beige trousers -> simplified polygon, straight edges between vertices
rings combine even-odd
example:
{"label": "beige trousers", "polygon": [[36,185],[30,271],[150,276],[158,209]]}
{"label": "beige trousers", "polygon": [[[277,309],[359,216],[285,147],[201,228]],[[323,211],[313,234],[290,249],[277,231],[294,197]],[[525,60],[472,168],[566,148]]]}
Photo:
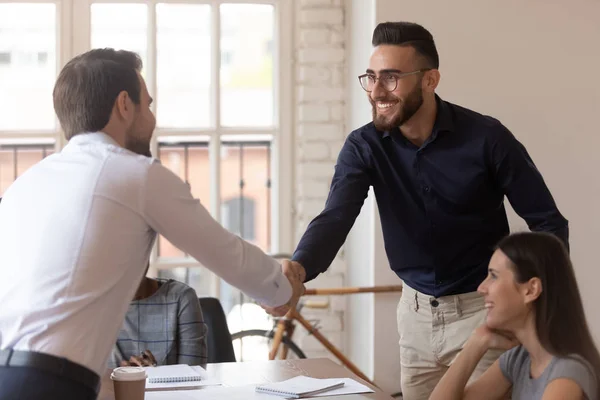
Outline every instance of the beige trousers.
{"label": "beige trousers", "polygon": [[[421,293],[404,284],[402,296],[397,308],[398,329],[400,337],[401,383],[404,400],[427,400],[438,382],[457,356],[473,331],[484,323],[486,314],[483,297],[475,292],[437,298]],[[500,355],[502,351],[488,351],[477,367],[471,378],[476,380]]]}

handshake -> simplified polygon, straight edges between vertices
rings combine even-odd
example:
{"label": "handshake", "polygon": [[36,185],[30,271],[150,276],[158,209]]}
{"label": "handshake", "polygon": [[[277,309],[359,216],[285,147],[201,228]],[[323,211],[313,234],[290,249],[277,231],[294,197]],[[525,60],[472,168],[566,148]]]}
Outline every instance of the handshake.
{"label": "handshake", "polygon": [[272,307],[262,306],[265,311],[273,316],[280,317],[288,313],[291,309],[295,309],[297,302],[298,304],[299,298],[305,293],[304,281],[306,277],[306,273],[304,267],[298,262],[287,260],[282,261],[282,271],[289,281],[292,287],[292,296],[286,304],[276,307]]}

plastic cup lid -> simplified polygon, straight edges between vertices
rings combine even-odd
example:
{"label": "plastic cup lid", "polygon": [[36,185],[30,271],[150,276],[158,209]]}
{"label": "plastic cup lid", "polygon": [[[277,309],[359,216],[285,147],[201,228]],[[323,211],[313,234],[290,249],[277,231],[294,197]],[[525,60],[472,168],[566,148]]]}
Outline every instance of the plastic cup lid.
{"label": "plastic cup lid", "polygon": [[111,376],[111,380],[126,381],[134,381],[146,379],[147,375],[143,367],[118,367],[113,370]]}

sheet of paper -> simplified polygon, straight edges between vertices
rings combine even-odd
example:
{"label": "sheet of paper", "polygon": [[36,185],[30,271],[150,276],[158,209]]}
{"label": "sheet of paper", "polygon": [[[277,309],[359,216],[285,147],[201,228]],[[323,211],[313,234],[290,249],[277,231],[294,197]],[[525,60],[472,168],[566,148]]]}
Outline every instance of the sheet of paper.
{"label": "sheet of paper", "polygon": [[316,395],[319,392],[325,392],[330,391],[339,386],[343,386],[344,382],[338,378],[322,379],[301,375],[282,381],[263,384],[257,386],[256,390],[265,393],[278,395],[281,397],[308,397]]}
{"label": "sheet of paper", "polygon": [[350,394],[367,393],[371,393],[375,391],[366,386],[350,378],[339,378],[345,383],[343,387],[312,396],[315,397],[324,397],[329,396]]}

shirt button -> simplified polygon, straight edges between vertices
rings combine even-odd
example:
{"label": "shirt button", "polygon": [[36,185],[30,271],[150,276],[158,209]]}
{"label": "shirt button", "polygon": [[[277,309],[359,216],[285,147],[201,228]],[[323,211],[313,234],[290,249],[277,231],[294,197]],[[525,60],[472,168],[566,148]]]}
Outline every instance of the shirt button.
{"label": "shirt button", "polygon": [[423,188],[424,192],[428,193],[430,191],[430,187],[428,186],[424,186]]}

